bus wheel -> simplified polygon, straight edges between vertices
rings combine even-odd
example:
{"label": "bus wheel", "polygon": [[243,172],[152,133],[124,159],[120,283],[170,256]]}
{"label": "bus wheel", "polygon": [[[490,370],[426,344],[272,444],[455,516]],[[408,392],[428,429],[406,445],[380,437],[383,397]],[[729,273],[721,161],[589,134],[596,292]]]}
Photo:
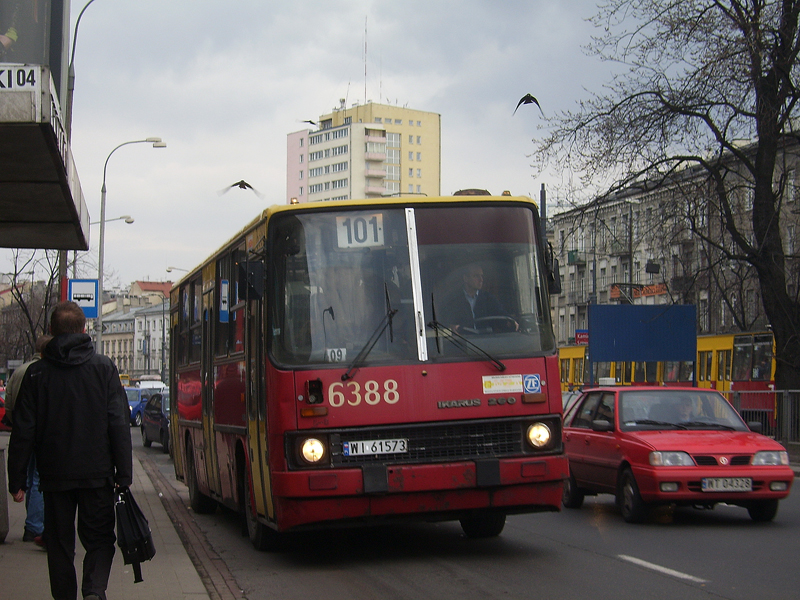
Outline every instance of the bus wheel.
{"label": "bus wheel", "polygon": [[193,511],[198,514],[210,514],[216,511],[216,501],[199,491],[195,462],[193,454],[193,449],[191,441],[187,441],[186,462],[186,478],[190,501],[190,506]]}
{"label": "bus wheel", "polygon": [[249,473],[245,472],[243,475],[244,480],[242,488],[243,490],[243,504],[244,518],[248,536],[255,549],[262,551],[275,549],[279,535],[258,520],[253,503],[253,496],[251,483]]}
{"label": "bus wheel", "polygon": [[749,504],[747,508],[749,514],[752,520],[758,522],[768,522],[773,520],[777,514],[779,501],[775,499],[756,501]]}
{"label": "bus wheel", "polygon": [[461,519],[460,523],[463,531],[468,538],[477,539],[495,537],[499,536],[503,530],[506,519],[506,515],[501,513],[486,512],[467,518]]}

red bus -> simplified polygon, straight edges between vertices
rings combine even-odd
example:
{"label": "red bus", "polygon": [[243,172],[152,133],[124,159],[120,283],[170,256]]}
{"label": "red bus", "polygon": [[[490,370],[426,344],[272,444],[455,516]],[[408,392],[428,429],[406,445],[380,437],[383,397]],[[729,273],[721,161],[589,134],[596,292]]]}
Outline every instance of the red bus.
{"label": "red bus", "polygon": [[[219,502],[244,514],[253,546],[265,550],[285,531],[411,518],[430,521],[459,520],[467,537],[499,536],[508,514],[560,510],[562,482],[569,472],[561,441],[562,414],[557,351],[550,318],[549,291],[553,279],[535,203],[528,198],[461,196],[344,201],[270,207],[177,284],[171,292],[171,429],[176,475],[187,484],[193,510],[211,513]],[[480,280],[471,323],[457,323],[458,302],[469,307],[465,294],[471,279]]]}

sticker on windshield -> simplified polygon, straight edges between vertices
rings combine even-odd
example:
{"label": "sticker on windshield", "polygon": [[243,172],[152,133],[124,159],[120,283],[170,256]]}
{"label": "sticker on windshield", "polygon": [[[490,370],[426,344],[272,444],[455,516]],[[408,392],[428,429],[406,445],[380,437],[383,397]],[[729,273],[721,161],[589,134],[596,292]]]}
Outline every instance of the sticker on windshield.
{"label": "sticker on windshield", "polygon": [[359,213],[351,213],[344,216],[336,216],[337,240],[338,248],[353,248],[382,247],[384,243],[384,235],[382,219],[382,213],[369,214]]}
{"label": "sticker on windshield", "polygon": [[332,363],[345,361],[347,355],[346,348],[329,348],[325,350],[326,361]]}
{"label": "sticker on windshield", "polygon": [[485,394],[523,393],[523,376],[519,375],[502,375],[482,376],[483,392]]}

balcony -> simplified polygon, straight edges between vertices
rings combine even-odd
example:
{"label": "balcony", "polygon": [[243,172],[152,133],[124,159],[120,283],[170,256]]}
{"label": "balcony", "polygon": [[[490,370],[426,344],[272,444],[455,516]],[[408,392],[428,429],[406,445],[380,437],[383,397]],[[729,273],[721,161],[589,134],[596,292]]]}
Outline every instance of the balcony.
{"label": "balcony", "polygon": [[586,259],[584,251],[573,250],[569,250],[567,254],[567,264],[571,265],[586,264]]}
{"label": "balcony", "polygon": [[0,246],[14,248],[39,248],[69,250],[87,250],[89,246],[89,214],[83,196],[60,111],[59,103],[48,67],[37,65],[0,64],[0,172]]}

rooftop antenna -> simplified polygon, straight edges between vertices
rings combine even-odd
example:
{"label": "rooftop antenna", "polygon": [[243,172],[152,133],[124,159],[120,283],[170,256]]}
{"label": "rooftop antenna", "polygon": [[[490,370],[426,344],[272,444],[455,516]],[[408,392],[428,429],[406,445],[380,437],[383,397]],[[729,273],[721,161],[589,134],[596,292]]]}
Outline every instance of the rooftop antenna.
{"label": "rooftop antenna", "polygon": [[364,104],[366,107],[367,101],[367,48],[368,50],[367,43],[367,23],[368,17],[365,16],[365,27],[364,50],[364,71],[365,75],[364,98]]}

